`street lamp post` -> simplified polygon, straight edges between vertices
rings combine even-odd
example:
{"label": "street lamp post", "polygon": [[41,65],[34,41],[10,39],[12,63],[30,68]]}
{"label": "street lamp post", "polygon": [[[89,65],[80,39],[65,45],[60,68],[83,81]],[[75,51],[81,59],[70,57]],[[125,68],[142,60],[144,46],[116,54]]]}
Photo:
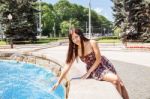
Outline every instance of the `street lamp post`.
{"label": "street lamp post", "polygon": [[70,31],[72,27],[72,23],[70,22],[72,22],[70,18],[69,23],[69,31]]}
{"label": "street lamp post", "polygon": [[87,34],[88,29],[87,22],[86,23],[86,36],[88,33]]}
{"label": "street lamp post", "polygon": [[54,33],[54,37],[56,37],[56,32],[55,21],[54,24],[53,29]]}
{"label": "street lamp post", "polygon": [[106,29],[104,26],[103,31],[104,31],[104,35],[107,35],[105,33]]}
{"label": "street lamp post", "polygon": [[39,37],[41,38],[42,34],[41,31],[42,33],[41,25],[42,27],[41,22],[41,0],[39,0],[39,33],[40,31]]}
{"label": "street lamp post", "polygon": [[56,28],[57,24],[55,24],[59,21],[57,20],[60,20],[57,14],[55,13],[57,12],[52,11],[52,12],[54,16],[54,25],[53,25],[54,37],[56,37]]}
{"label": "street lamp post", "polygon": [[91,0],[89,0],[89,40],[91,37]]}
{"label": "street lamp post", "polygon": [[1,41],[3,40],[2,28],[1,22],[0,24],[0,29]]}
{"label": "street lamp post", "polygon": [[[11,25],[12,15],[10,13],[8,16],[9,22],[10,27]],[[10,43],[12,49],[13,47],[13,37],[10,37]]]}

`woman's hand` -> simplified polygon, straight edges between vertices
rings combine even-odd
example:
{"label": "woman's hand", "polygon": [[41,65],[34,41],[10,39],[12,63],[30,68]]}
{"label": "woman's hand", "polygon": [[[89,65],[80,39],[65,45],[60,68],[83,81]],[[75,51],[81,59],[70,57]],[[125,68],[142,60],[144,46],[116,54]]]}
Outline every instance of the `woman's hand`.
{"label": "woman's hand", "polygon": [[87,79],[90,75],[92,73],[88,73],[88,72],[82,76],[81,79]]}
{"label": "woman's hand", "polygon": [[58,81],[57,83],[55,83],[51,90],[51,92],[55,90],[59,85]]}

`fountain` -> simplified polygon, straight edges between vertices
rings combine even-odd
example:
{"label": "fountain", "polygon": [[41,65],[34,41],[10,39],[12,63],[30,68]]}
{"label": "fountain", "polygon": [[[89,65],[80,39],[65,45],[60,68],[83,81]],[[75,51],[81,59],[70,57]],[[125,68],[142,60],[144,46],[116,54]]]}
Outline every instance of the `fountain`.
{"label": "fountain", "polygon": [[[27,99],[27,97],[32,97],[29,99],[40,99],[40,97],[47,99],[47,98],[52,99],[65,99],[66,95],[66,89],[67,81],[64,81],[62,85],[57,90],[52,93],[48,93],[50,92],[48,91],[56,81],[57,78],[60,74],[62,67],[63,66],[54,60],[50,59],[43,55],[34,55],[31,53],[22,53],[24,54],[19,53],[15,53],[13,54],[5,60],[0,60],[0,69],[1,75],[0,73],[1,78],[0,83],[0,90],[2,86],[2,90],[0,92],[0,97],[1,99],[5,99],[11,96],[12,98],[19,99]],[[43,78],[43,73],[44,71],[44,75],[50,75]],[[13,70],[14,68],[14,72],[12,73],[9,72]],[[31,96],[34,92],[38,94],[35,94]],[[29,76],[28,74],[35,74]],[[22,70],[22,68],[25,68],[25,70]],[[49,73],[47,74],[45,72],[45,71]],[[31,78],[33,77],[38,77],[36,78]],[[29,94],[27,90],[31,91],[29,92]],[[25,74],[21,74],[24,73],[25,71]],[[4,77],[7,76],[9,77]],[[22,85],[23,84],[24,84],[26,85]],[[30,85],[31,85],[33,86],[29,86]],[[41,90],[43,91],[38,91]],[[8,64],[8,68],[7,66]],[[31,80],[31,84],[30,82]],[[33,91],[32,89],[33,87]]]}

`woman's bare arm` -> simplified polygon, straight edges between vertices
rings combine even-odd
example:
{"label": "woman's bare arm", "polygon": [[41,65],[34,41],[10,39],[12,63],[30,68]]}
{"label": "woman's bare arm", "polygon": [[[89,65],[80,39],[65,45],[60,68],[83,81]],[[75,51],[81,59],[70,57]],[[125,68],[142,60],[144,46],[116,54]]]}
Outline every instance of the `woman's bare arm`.
{"label": "woman's bare arm", "polygon": [[73,62],[72,62],[68,64],[65,64],[65,67],[64,67],[58,80],[59,85],[63,79],[66,75],[70,69],[72,65]]}
{"label": "woman's bare arm", "polygon": [[62,71],[60,76],[56,84],[52,87],[51,91],[55,90],[61,82],[66,75],[70,69],[72,65],[72,64],[74,61],[75,60],[72,61],[68,64],[66,64]]}

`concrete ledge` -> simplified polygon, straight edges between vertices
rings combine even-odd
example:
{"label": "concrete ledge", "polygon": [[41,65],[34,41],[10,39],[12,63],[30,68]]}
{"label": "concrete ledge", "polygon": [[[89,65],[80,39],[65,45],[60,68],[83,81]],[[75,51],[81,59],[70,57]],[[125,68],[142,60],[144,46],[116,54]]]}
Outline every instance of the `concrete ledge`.
{"label": "concrete ledge", "polygon": [[70,83],[70,88],[68,96],[68,99],[122,99],[122,98],[116,89],[111,83],[103,81],[97,81],[93,79],[86,79],[84,80],[78,79],[74,80],[71,80]]}
{"label": "concrete ledge", "polygon": [[9,57],[15,52],[3,52],[5,51],[1,52],[0,50],[0,57]]}

